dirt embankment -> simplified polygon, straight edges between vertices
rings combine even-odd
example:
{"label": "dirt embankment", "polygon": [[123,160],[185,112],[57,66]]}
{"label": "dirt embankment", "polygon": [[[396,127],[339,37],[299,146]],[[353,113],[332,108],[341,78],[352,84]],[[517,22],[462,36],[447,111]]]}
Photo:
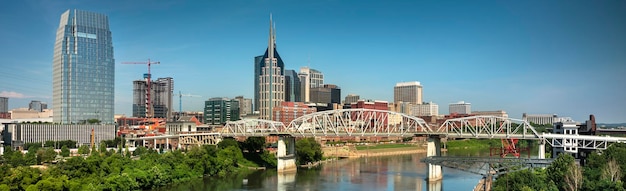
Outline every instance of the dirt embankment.
{"label": "dirt embankment", "polygon": [[325,157],[347,157],[351,158],[366,157],[381,156],[400,155],[421,153],[425,153],[426,151],[425,149],[418,147],[391,148],[381,149],[355,150],[357,149],[353,146],[342,146],[338,147],[326,147],[322,148]]}

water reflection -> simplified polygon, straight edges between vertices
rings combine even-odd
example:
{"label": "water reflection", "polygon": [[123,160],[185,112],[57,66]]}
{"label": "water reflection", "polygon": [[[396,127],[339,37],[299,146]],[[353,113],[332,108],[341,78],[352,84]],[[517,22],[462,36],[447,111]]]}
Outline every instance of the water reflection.
{"label": "water reflection", "polygon": [[426,181],[427,172],[427,165],[419,161],[426,156],[424,154],[363,158],[357,159],[349,159],[330,162],[310,169],[298,169],[297,172],[279,174],[275,170],[258,171],[222,178],[210,177],[164,188],[157,190],[175,190],[194,191],[217,190],[301,190],[305,191],[322,190],[396,190],[438,191],[443,189],[450,190],[469,190],[473,188],[481,176],[447,168],[443,168],[444,176],[442,181],[432,182]]}

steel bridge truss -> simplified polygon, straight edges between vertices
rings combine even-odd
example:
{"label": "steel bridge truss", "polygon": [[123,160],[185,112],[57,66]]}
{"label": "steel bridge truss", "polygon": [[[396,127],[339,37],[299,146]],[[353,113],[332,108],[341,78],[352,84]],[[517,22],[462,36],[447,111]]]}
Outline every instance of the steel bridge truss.
{"label": "steel bridge truss", "polygon": [[611,143],[622,143],[626,142],[626,138],[615,137],[601,136],[577,135],[552,134],[542,134],[542,137],[547,140],[545,141],[553,147],[557,148],[558,147],[565,147],[583,149],[594,149],[594,150],[598,149],[603,150],[608,148]]}
{"label": "steel bridge truss", "polygon": [[271,134],[277,134],[284,133],[286,129],[285,125],[280,122],[267,120],[257,119],[245,119],[241,120],[235,121],[230,121],[226,123],[225,127],[219,132],[224,136],[265,136]]}
{"label": "steel bridge truss", "polygon": [[435,133],[423,119],[417,117],[395,112],[383,110],[363,109],[341,109],[337,110],[333,110],[318,112],[302,116],[292,121],[286,129],[294,136],[414,136],[417,132]]}
{"label": "steel bridge truss", "polygon": [[179,143],[182,145],[216,145],[222,140],[222,136],[218,133],[200,133],[198,134],[180,134],[179,137]]}
{"label": "steel bridge truss", "polygon": [[494,138],[503,139],[515,138],[524,139],[539,139],[540,137],[536,130],[527,122],[522,120],[492,116],[472,116],[468,117],[451,119],[446,120],[437,130],[438,133],[446,135],[453,138],[486,138],[490,139]]}
{"label": "steel bridge truss", "polygon": [[530,168],[548,167],[553,161],[553,159],[540,159],[518,158],[495,158],[473,157],[461,157],[439,156],[432,156],[422,159],[422,162],[428,163],[430,164],[443,166],[468,172],[480,175],[484,177],[492,176],[496,177],[503,174]]}

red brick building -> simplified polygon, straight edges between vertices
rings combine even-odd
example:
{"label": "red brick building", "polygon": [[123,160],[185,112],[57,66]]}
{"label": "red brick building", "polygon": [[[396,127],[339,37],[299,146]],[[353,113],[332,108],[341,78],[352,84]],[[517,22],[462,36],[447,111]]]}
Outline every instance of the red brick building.
{"label": "red brick building", "polygon": [[[357,109],[361,108],[366,109],[370,109],[388,111],[389,109],[388,105],[389,105],[387,101],[373,101],[375,102],[369,101],[360,100],[355,103],[352,103],[351,106],[352,109]],[[388,119],[384,113],[377,113],[376,118],[377,119],[383,118],[384,122],[382,122],[386,125],[388,123]],[[353,119],[357,118],[357,113],[353,113],[351,114]],[[362,113],[366,116],[368,116],[370,112],[366,112]],[[374,123],[374,121],[370,121],[370,123]]]}
{"label": "red brick building", "polygon": [[286,126],[288,126],[290,122],[297,118],[302,116],[308,114],[316,112],[316,108],[309,108],[308,106],[301,102],[282,102],[281,105],[272,109],[273,120],[276,121],[281,122]]}

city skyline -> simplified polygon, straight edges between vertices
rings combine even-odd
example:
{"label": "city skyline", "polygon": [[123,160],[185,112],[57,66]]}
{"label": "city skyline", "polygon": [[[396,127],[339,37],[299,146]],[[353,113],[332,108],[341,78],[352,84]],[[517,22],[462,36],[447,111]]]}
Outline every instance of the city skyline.
{"label": "city skyline", "polygon": [[[9,109],[27,106],[32,99],[52,104],[52,53],[59,14],[68,9],[79,9],[108,15],[115,48],[115,114],[132,114],[132,82],[146,72],[145,67],[120,65],[125,61],[157,60],[162,63],[152,68],[153,76],[169,76],[176,79],[176,90],[204,97],[182,99],[186,110],[202,111],[204,101],[212,97],[234,97],[238,95],[253,98],[253,58],[267,48],[267,17],[271,12],[274,16],[281,55],[286,64],[285,69],[297,69],[305,65],[323,71],[325,80],[342,88],[343,94],[359,94],[362,98],[393,101],[393,86],[398,82],[419,81],[423,84],[423,101],[432,101],[442,106],[462,100],[472,103],[472,110],[506,110],[512,118],[521,118],[522,113],[541,113],[572,117],[575,121],[583,121],[594,113],[599,122],[625,122],[626,103],[623,99],[626,89],[624,73],[626,69],[626,3],[619,1],[591,2],[580,1],[476,2],[344,2],[322,1],[299,3],[279,1],[257,2],[205,2],[190,4],[182,2],[149,3],[145,2],[87,2],[76,1],[64,2],[31,1],[6,3],[0,10],[14,16],[0,18],[0,24],[11,27],[0,31],[1,52],[0,96],[10,97]],[[174,109],[178,108],[178,98],[174,98]]]}

